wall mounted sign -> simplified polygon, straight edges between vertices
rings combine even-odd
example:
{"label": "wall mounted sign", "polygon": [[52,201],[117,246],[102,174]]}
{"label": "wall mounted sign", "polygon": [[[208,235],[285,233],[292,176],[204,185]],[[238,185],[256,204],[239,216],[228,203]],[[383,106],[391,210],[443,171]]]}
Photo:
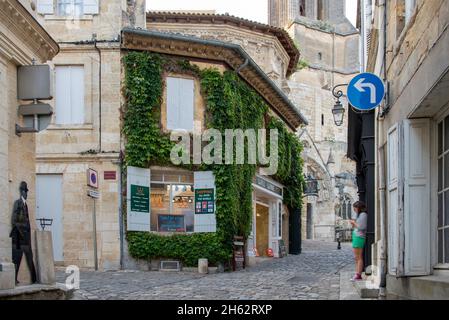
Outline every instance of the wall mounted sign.
{"label": "wall mounted sign", "polygon": [[116,171],[105,171],[104,174],[104,180],[116,180]]}
{"label": "wall mounted sign", "polygon": [[281,196],[283,196],[283,188],[282,188],[259,176],[256,176],[255,178],[255,182],[258,186],[277,194]]}
{"label": "wall mounted sign", "polygon": [[131,185],[131,211],[136,212],[138,212],[149,213],[150,195],[150,188],[145,186]]}
{"label": "wall mounted sign", "polygon": [[185,220],[183,215],[158,215],[158,231],[161,232],[185,232],[186,228],[185,227]]}
{"label": "wall mounted sign", "polygon": [[215,210],[214,195],[214,189],[196,189],[195,192],[195,214],[214,214]]}
{"label": "wall mounted sign", "polygon": [[380,105],[385,95],[385,87],[383,81],[377,75],[370,73],[362,73],[353,78],[350,83],[347,91],[348,99],[351,105],[355,108],[361,111],[369,111],[374,109]]}
{"label": "wall mounted sign", "polygon": [[98,175],[97,171],[92,169],[88,169],[87,172],[87,184],[88,186],[93,188],[98,189],[99,185],[98,180]]}

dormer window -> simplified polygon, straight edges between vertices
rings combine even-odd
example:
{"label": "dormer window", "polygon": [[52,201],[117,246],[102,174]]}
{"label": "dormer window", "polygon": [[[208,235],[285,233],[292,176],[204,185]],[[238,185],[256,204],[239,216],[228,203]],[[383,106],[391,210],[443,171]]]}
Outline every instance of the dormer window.
{"label": "dormer window", "polygon": [[83,14],[83,0],[57,0],[57,14],[60,16],[68,16],[81,17]]}
{"label": "dormer window", "polygon": [[100,0],[38,0],[37,5],[38,13],[44,15],[66,17],[82,17],[86,15],[94,15],[99,14],[99,6]]}

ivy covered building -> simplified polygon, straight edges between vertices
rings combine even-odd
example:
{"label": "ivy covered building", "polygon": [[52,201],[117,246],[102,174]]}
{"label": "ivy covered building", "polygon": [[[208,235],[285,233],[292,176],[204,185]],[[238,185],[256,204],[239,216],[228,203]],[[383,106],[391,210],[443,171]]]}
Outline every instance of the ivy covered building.
{"label": "ivy covered building", "polygon": [[[280,257],[283,248],[298,254],[300,234],[300,213],[302,198],[302,171],[301,146],[295,134],[296,128],[307,123],[303,116],[276,85],[240,46],[219,41],[148,30],[124,29],[122,33],[122,43],[125,79],[124,83],[125,101],[123,110],[124,130],[124,163],[127,182],[127,237],[129,252],[132,257],[146,260],[177,259],[188,265],[196,265],[199,258],[207,258],[211,264],[230,262],[232,255],[232,244],[235,236],[244,237],[249,261],[255,255]],[[270,177],[262,174],[260,167],[245,160],[245,164],[211,164],[174,166],[169,159],[174,145],[169,134],[172,130],[184,130],[194,135],[208,128],[218,129],[223,135],[226,129],[277,129],[279,133],[279,166],[276,174]],[[149,208],[139,208],[136,200],[149,201]],[[139,197],[138,187],[146,192],[150,197]]]}
{"label": "ivy covered building", "polygon": [[[214,29],[220,39],[146,29],[150,14],[145,14],[145,1],[88,1],[67,7],[59,0],[38,1],[37,12],[44,26],[60,45],[61,50],[53,60],[55,97],[52,103],[54,115],[48,130],[37,135],[36,148],[36,172],[37,216],[54,219],[52,224],[54,254],[57,264],[109,270],[136,267],[136,260],[147,269],[148,261],[160,258],[180,260],[185,265],[195,265],[198,258],[208,258],[211,264],[230,261],[233,236],[244,236],[248,254],[280,256],[281,239],[287,252],[298,253],[302,178],[301,146],[295,136],[296,130],[308,122],[282,91],[285,77],[293,72],[299,58],[299,52],[286,32],[281,29],[225,15],[206,17],[218,25],[207,26],[202,30]],[[258,165],[173,165],[169,157],[174,143],[169,139],[172,128],[198,128],[202,131],[207,128],[226,129],[278,129],[280,161],[277,175],[268,177],[261,176]],[[98,191],[90,194],[98,199],[87,197],[88,190]],[[197,190],[207,190],[198,195]]]}

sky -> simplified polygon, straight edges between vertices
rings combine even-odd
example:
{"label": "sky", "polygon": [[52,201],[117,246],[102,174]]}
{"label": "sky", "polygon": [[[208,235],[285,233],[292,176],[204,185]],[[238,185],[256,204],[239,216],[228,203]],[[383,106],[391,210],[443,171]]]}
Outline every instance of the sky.
{"label": "sky", "polygon": [[[268,9],[267,0],[147,0],[147,10],[158,11],[189,10],[214,10],[218,13],[226,13],[251,20],[263,23],[267,23],[267,7]],[[350,21],[355,25],[356,21],[357,0],[346,0],[346,14]]]}

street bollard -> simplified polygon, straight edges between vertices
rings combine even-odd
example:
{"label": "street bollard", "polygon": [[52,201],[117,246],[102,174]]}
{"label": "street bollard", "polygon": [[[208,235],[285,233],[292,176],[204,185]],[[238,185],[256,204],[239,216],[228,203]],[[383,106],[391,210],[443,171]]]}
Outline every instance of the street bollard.
{"label": "street bollard", "polygon": [[198,273],[201,274],[207,274],[208,272],[208,259],[199,259],[198,262]]}

